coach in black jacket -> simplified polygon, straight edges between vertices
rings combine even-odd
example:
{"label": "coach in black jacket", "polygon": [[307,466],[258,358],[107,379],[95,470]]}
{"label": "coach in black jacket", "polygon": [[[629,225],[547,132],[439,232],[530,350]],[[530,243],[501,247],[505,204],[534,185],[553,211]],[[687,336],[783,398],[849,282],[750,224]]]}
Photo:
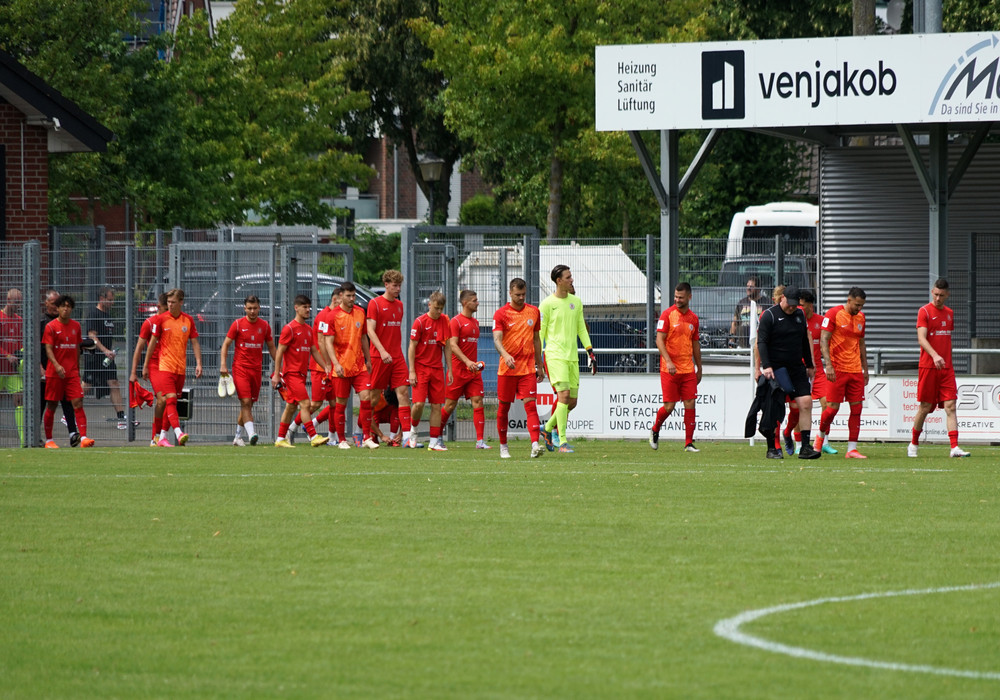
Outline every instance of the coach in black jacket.
{"label": "coach in black jacket", "polygon": [[[810,339],[804,314],[798,307],[799,290],[791,286],[786,288],[779,303],[765,310],[760,317],[757,336],[757,342],[762,375],[768,379],[776,379],[789,396],[794,397],[799,409],[799,429],[804,437],[799,455],[799,459],[817,459],[821,453],[813,448],[810,441],[811,411],[812,403],[810,382],[814,373]],[[768,458],[781,458],[781,450],[774,448],[772,441],[768,440]]]}

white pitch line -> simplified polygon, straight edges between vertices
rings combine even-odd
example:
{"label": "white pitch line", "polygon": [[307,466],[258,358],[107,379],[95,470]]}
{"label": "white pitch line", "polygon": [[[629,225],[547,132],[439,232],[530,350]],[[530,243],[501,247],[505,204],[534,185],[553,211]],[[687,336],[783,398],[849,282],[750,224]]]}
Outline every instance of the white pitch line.
{"label": "white pitch line", "polygon": [[896,671],[913,672],[985,680],[1000,680],[1000,672],[963,670],[927,665],[919,665],[881,661],[859,657],[847,657],[779,643],[740,631],[741,626],[769,615],[782,613],[830,603],[840,603],[892,597],[962,592],[1000,588],[1000,582],[924,589],[913,589],[839,597],[832,597],[748,611],[734,617],[719,621],[714,627],[715,634],[736,643],[790,656],[824,662]]}

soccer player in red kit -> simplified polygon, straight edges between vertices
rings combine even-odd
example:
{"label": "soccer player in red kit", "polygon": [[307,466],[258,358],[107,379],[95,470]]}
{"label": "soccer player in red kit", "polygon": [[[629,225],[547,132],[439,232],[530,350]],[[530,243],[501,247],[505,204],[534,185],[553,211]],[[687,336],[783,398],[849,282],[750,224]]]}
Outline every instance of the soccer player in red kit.
{"label": "soccer player in red kit", "polygon": [[[450,320],[443,312],[446,298],[442,292],[434,291],[428,299],[428,312],[417,318],[412,325],[408,349],[410,372],[409,380],[413,394],[413,403],[411,411],[411,430],[408,447],[416,448],[418,427],[425,402],[429,401],[431,406],[428,450],[443,451],[447,449],[441,439],[441,408],[444,401],[446,385],[454,381],[451,367]],[[448,367],[446,380],[444,366]],[[442,365],[442,350],[444,354],[444,365]]]}
{"label": "soccer player in red kit", "polygon": [[[316,447],[327,443],[330,438],[317,434],[311,419],[309,393],[305,383],[311,356],[322,369],[325,375],[329,375],[329,367],[313,343],[313,329],[308,322],[311,312],[311,301],[305,295],[297,295],[294,300],[295,318],[282,329],[274,359],[275,371],[271,378],[272,387],[277,389],[280,383],[284,386],[284,397],[287,402],[280,419],[278,436],[274,445],[280,447],[293,447],[286,437],[291,422],[297,411],[301,412],[302,422],[312,446]],[[324,376],[320,381],[329,383],[329,378]]]}
{"label": "soccer player in red kit", "polygon": [[849,290],[847,303],[831,308],[824,316],[820,338],[824,370],[829,383],[826,408],[822,411],[819,432],[813,449],[821,450],[842,401],[848,400],[850,408],[848,423],[849,438],[845,458],[866,459],[857,449],[857,442],[859,437],[864,389],[869,380],[865,340],[865,316],[861,311],[866,302],[866,295],[863,289],[854,286]]}
{"label": "soccer player in red kit", "polygon": [[917,457],[919,439],[926,417],[938,407],[944,408],[950,447],[950,457],[967,457],[971,454],[958,446],[958,428],[956,408],[957,385],[952,358],[952,335],[954,331],[954,313],[945,304],[950,294],[948,281],[942,277],[935,281],[931,293],[931,302],[919,308],[916,327],[919,345],[921,349],[918,367],[918,379],[917,398],[920,403],[914,419],[911,442],[908,446],[907,457]]}
{"label": "soccer player in red kit", "polygon": [[476,449],[492,449],[484,440],[485,420],[485,412],[483,403],[484,387],[480,365],[477,361],[480,332],[479,322],[475,315],[479,304],[476,292],[469,290],[463,290],[459,297],[461,312],[451,319],[451,337],[449,341],[451,347],[453,380],[446,388],[446,398],[441,414],[441,426],[445,426],[451,414],[455,409],[460,398],[465,397],[469,399],[473,407],[473,422],[477,438]]}
{"label": "soccer player in red kit", "polygon": [[253,421],[252,406],[258,401],[262,380],[262,365],[263,349],[266,347],[273,361],[277,352],[270,324],[259,317],[260,305],[259,298],[251,294],[244,299],[245,316],[232,322],[220,351],[220,375],[224,377],[229,374],[227,360],[229,347],[234,345],[232,376],[240,403],[240,409],[233,445],[240,447],[245,445],[240,431],[245,432],[250,445],[255,446],[259,439]]}
{"label": "soccer player in red kit", "polygon": [[[334,423],[330,420],[335,402],[332,382],[323,382],[325,375],[314,359],[310,359],[311,395],[310,413],[320,412],[312,418],[313,426],[317,431],[323,422],[328,422],[328,446],[335,447],[339,443],[335,440]],[[334,313],[340,302],[342,287],[338,286],[331,294],[329,304],[320,309],[313,322],[313,330],[314,344],[329,365],[330,359],[325,346],[324,338]],[[297,413],[290,425],[287,436],[290,443],[303,421],[302,415]],[[324,400],[328,405],[323,407]]]}
{"label": "soccer player in red kit", "polygon": [[[133,355],[129,380],[130,384],[137,382],[140,374],[140,362],[145,356],[145,350],[152,336],[153,325],[158,316],[167,311],[167,293],[163,292],[158,297],[158,313],[151,316],[142,323]],[[165,396],[156,394],[150,446],[154,447],[158,446],[159,435],[162,428],[162,420],[166,403]],[[150,360],[153,364],[153,369],[158,368],[159,356],[159,350],[157,350]]]}
{"label": "soccer player in red kit", "polygon": [[[174,288],[167,293],[168,310],[154,319],[152,323],[152,338],[147,348],[143,376],[149,378],[157,395],[163,394],[166,400],[164,415],[166,427],[161,427],[160,439],[157,444],[162,447],[172,447],[167,438],[167,429],[172,426],[179,446],[186,445],[189,436],[181,431],[177,405],[177,397],[183,389],[186,370],[186,354],[189,341],[194,351],[196,362],[195,377],[200,378],[202,374],[202,361],[200,344],[193,317],[183,312],[184,290]],[[152,356],[160,348],[157,370],[152,371]]]}
{"label": "soccer player in red kit", "polygon": [[693,436],[696,423],[695,406],[697,391],[703,372],[700,348],[698,316],[689,308],[692,290],[688,282],[679,282],[674,289],[674,304],[662,313],[657,324],[656,344],[660,354],[660,374],[663,405],[658,409],[649,440],[652,449],[658,449],[660,427],[673,410],[678,400],[684,404],[685,452],[700,452],[693,444]]}
{"label": "soccer player in red kit", "polygon": [[510,458],[507,440],[509,410],[514,399],[522,399],[527,417],[527,425],[532,445],[530,456],[537,459],[545,449],[539,441],[540,429],[536,404],[537,392],[537,382],[543,379],[542,345],[539,333],[541,318],[538,308],[526,303],[527,284],[523,279],[515,278],[509,284],[510,301],[495,312],[493,330],[494,344],[500,355],[498,367],[498,405],[497,424],[500,446],[500,458]]}
{"label": "soccer player in red kit", "polygon": [[96,442],[86,436],[87,422],[83,406],[83,395],[79,367],[80,345],[82,338],[81,324],[71,318],[75,303],[70,295],[62,295],[56,302],[58,316],[46,325],[42,337],[47,359],[45,397],[46,404],[43,421],[47,448],[59,448],[52,438],[55,408],[64,398],[70,400],[81,437],[80,447],[92,447]]}
{"label": "soccer player in red kit", "polygon": [[380,446],[371,439],[372,407],[371,402],[370,351],[365,312],[355,305],[356,287],[352,282],[346,281],[342,284],[339,304],[324,332],[323,342],[332,367],[332,379],[335,407],[333,424],[339,439],[339,448],[349,447],[346,437],[346,404],[352,387],[357,394],[359,399],[359,421],[362,428],[363,440],[362,446],[375,450]]}
{"label": "soccer player in red kit", "polygon": [[398,270],[386,270],[381,277],[386,291],[370,301],[367,310],[367,333],[371,344],[372,380],[372,389],[381,391],[388,387],[396,391],[399,404],[398,412],[403,434],[403,445],[408,444],[411,422],[409,372],[403,355],[401,330],[403,315],[403,306],[399,298],[403,276]]}

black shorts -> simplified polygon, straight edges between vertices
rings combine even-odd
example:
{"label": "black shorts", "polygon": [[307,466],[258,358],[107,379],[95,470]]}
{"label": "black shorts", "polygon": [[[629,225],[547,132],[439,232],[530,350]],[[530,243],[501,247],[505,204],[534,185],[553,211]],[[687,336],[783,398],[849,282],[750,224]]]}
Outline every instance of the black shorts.
{"label": "black shorts", "polygon": [[83,381],[93,387],[97,400],[111,394],[108,385],[108,380],[117,380],[117,367],[114,359],[105,367],[104,363],[106,356],[102,353],[94,353],[90,355],[85,355],[83,359]]}
{"label": "black shorts", "polygon": [[804,396],[811,396],[811,386],[805,365],[801,363],[797,363],[792,365],[783,367],[774,367],[775,376],[781,386],[789,396],[795,397]]}

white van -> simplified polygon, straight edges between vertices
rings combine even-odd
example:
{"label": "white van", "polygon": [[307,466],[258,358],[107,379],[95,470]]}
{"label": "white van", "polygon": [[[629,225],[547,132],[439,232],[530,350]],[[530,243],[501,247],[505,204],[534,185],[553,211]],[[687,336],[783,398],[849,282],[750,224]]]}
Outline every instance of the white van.
{"label": "white van", "polygon": [[819,207],[813,204],[796,202],[776,202],[763,205],[747,207],[745,211],[737,212],[732,219],[726,251],[726,260],[748,255],[759,255],[773,251],[773,242],[776,235],[781,235],[783,240],[793,245],[786,248],[786,253],[810,256],[815,256],[819,222]]}

